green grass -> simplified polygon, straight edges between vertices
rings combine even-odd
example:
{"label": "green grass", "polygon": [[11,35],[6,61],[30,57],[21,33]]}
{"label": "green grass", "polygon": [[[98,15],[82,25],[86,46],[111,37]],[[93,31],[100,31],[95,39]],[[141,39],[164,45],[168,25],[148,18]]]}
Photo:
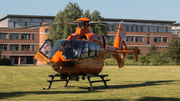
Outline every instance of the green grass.
{"label": "green grass", "polygon": [[[125,64],[123,65],[128,66],[175,66],[180,65],[180,64],[175,62],[171,60],[167,60],[166,62],[162,62],[156,63],[157,62],[153,63],[154,62],[146,63],[142,63],[142,60],[141,62],[139,57],[138,60],[139,58],[138,62],[136,61],[134,60],[136,59],[128,59],[126,57],[125,61]],[[113,66],[111,65],[116,66],[117,64],[117,63],[116,59],[112,58],[109,58],[105,60],[104,65],[107,66]]]}
{"label": "green grass", "polygon": [[107,89],[101,89],[104,88],[103,83],[94,83],[93,86],[97,89],[93,91],[88,91],[89,85],[87,79],[78,81],[70,81],[68,85],[71,87],[63,87],[66,82],[54,82],[52,85],[52,89],[47,90],[43,90],[43,87],[48,87],[49,83],[45,81],[49,80],[48,75],[57,73],[49,66],[0,66],[0,100],[6,101],[7,100],[19,101],[24,100],[43,100],[47,101],[52,100],[64,101],[65,100],[69,101],[73,100],[78,101],[102,101],[106,100],[117,101],[131,100],[138,101],[157,101],[161,100],[163,101],[180,100],[180,66],[126,66],[120,69],[116,66],[105,66],[101,73],[102,74],[108,74],[109,76],[105,78],[110,79],[106,84],[110,87]]}

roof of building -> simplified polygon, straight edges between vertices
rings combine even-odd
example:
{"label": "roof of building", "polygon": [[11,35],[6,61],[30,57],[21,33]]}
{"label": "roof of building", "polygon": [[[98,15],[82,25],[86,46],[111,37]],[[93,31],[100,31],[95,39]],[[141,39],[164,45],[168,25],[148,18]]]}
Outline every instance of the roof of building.
{"label": "roof of building", "polygon": [[35,15],[19,15],[9,14],[5,16],[1,18],[0,17],[0,21],[1,21],[9,17],[19,17],[32,18],[45,18],[54,19],[55,16],[49,16]]}
{"label": "roof of building", "polygon": [[[104,18],[104,21],[117,21],[132,22],[158,22],[163,23],[161,22],[170,23],[174,23],[177,21],[173,21],[161,20],[149,20],[135,19],[124,19],[110,18]],[[39,18],[45,18],[54,19],[55,16],[50,16],[36,15],[21,15],[9,14],[5,16],[1,18],[0,17],[0,21],[1,21],[9,17],[21,17],[32,18],[30,17]]]}
{"label": "roof of building", "polygon": [[180,23],[175,23],[172,25],[176,26],[180,26]]}
{"label": "roof of building", "polygon": [[173,21],[161,20],[150,20],[136,19],[124,19],[110,18],[104,18],[104,21],[118,21],[131,22],[154,22],[158,23],[156,22],[163,23],[161,22],[171,23],[175,23],[177,21]]}

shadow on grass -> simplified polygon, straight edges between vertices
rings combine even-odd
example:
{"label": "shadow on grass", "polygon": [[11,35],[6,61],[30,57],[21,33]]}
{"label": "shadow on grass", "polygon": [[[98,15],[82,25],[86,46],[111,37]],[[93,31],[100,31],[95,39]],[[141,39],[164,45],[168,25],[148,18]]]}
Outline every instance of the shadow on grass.
{"label": "shadow on grass", "polygon": [[[175,82],[178,80],[169,80],[165,81],[152,81],[146,82],[139,84],[135,84],[121,85],[108,85],[108,89],[112,89],[115,88],[116,89],[127,88],[142,87],[149,86],[162,85],[166,85],[172,83],[170,82]],[[95,86],[92,88],[97,89],[103,89],[106,87],[102,86]],[[90,89],[90,87],[78,87],[81,89]]]}
{"label": "shadow on grass", "polygon": [[79,94],[83,93],[81,94],[87,93],[91,93],[102,92],[100,91],[89,92],[88,90],[86,91],[49,91],[45,90],[43,91],[27,91],[23,92],[19,91],[20,92],[12,92],[6,93],[0,92],[0,99],[4,99],[10,97],[19,97],[24,96],[30,94],[38,94],[36,95],[40,94],[38,95],[43,94],[47,94],[45,95],[52,94],[65,94],[70,93],[75,94]]}
{"label": "shadow on grass", "polygon": [[[48,90],[40,91],[31,91],[21,92],[23,91],[16,92],[12,92],[6,93],[0,92],[0,99],[4,99],[10,97],[19,97],[24,96],[30,94],[47,94],[45,95],[52,94],[65,94],[70,93],[74,94],[93,93],[101,92],[103,91],[98,91],[95,89],[103,89],[105,88],[104,85],[102,86],[95,86],[94,89],[96,90],[92,91],[87,91],[89,90],[85,91],[46,91]],[[113,88],[118,89],[127,88],[142,87],[149,86],[162,85],[166,85],[171,83],[172,82],[177,82],[177,80],[168,80],[166,81],[153,81],[145,82],[140,84],[136,84],[122,85],[112,85],[108,86],[108,89],[115,89]],[[145,101],[145,100],[149,101],[153,101],[166,100],[166,101],[173,100],[180,100],[180,99],[168,98],[151,97],[150,97],[144,97],[146,98],[138,99],[138,101]],[[108,101],[119,101],[124,100],[126,99],[104,99]],[[81,89],[88,89],[91,87],[78,87]],[[96,99],[98,101],[104,101],[104,100],[100,100]],[[83,100],[86,101],[93,101],[91,100]]]}
{"label": "shadow on grass", "polygon": [[82,101],[127,101],[131,100],[135,101],[133,100],[138,101],[180,101],[180,99],[178,98],[172,98],[158,97],[142,97],[144,98],[136,99],[104,99],[98,100],[100,99],[90,100],[79,100]]}

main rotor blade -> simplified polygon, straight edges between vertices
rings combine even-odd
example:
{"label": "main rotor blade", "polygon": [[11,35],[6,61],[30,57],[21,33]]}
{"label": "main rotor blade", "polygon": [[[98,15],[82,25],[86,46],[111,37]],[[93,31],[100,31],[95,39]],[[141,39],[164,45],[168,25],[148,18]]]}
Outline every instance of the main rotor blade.
{"label": "main rotor blade", "polygon": [[55,25],[68,24],[82,24],[84,22],[82,21],[75,21],[73,22],[65,22],[59,23],[55,23],[49,24],[51,23],[37,25],[28,26],[16,28],[10,29],[6,29],[9,30],[22,29],[30,28],[42,26],[48,26]]}
{"label": "main rotor blade", "polygon": [[117,29],[121,29],[120,28],[108,25],[106,22],[95,21],[91,21],[90,23],[89,21],[89,25],[93,24],[97,24],[110,27]]}
{"label": "main rotor blade", "polygon": [[94,24],[107,24],[107,23],[100,21],[91,21],[90,20],[89,25]]}

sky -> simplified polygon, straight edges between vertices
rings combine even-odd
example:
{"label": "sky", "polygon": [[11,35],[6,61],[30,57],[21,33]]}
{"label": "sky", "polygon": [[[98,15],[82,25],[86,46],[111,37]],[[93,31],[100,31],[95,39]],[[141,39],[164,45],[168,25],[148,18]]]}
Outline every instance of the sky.
{"label": "sky", "polygon": [[126,19],[130,19],[151,20],[160,20],[171,21],[175,21],[180,24],[180,0],[2,0],[0,3],[1,3],[0,8],[0,18],[1,18],[9,14],[26,15],[31,15],[52,16],[56,16],[56,15],[60,10],[63,11],[66,6],[69,2],[76,3],[80,6],[79,7],[85,11],[89,9],[91,13],[95,10],[98,10],[101,14],[102,17],[107,18]]}

